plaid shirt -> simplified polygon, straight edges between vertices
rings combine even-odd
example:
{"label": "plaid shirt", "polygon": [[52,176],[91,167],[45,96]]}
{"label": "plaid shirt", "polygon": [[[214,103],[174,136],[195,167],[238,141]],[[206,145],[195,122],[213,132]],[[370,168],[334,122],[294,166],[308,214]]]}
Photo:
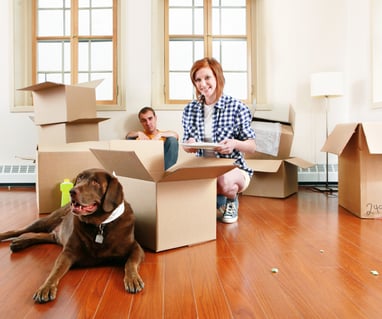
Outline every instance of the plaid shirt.
{"label": "plaid shirt", "polygon": [[[236,139],[242,141],[255,138],[255,133],[251,126],[251,113],[247,106],[240,101],[230,96],[223,95],[214,106],[212,136],[213,134],[213,142],[217,143],[227,139]],[[183,131],[183,143],[190,138],[194,138],[198,142],[204,142],[204,108],[201,102],[194,100],[185,107],[182,118]],[[216,152],[216,157],[223,158],[236,158],[235,165],[249,173],[249,177],[253,175],[253,170],[247,166],[242,153],[236,149],[230,154],[221,154]],[[197,156],[203,156],[203,150],[198,150]]]}

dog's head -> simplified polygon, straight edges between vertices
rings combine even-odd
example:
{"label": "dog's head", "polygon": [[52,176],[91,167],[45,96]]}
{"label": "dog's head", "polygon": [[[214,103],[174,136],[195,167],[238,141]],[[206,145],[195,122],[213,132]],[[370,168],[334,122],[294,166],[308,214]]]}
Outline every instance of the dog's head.
{"label": "dog's head", "polygon": [[89,169],[84,171],[77,175],[73,188],[70,190],[71,200],[71,205],[72,213],[78,216],[86,216],[91,215],[97,212],[104,212],[108,213],[112,211],[121,204],[124,199],[122,187],[117,178],[106,171],[102,169]]}

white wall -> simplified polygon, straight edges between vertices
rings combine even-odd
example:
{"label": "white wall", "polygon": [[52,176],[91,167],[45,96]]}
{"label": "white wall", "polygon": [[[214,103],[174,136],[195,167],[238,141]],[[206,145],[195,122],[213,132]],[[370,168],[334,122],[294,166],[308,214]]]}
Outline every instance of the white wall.
{"label": "white wall", "polygon": [[[314,162],[324,163],[324,153],[319,152],[325,138],[325,123],[324,100],[310,97],[310,73],[325,71],[343,71],[345,76],[345,96],[330,100],[329,125],[331,130],[336,123],[350,121],[382,120],[382,109],[372,109],[370,99],[370,11],[369,0],[257,0],[259,12],[261,16],[259,29],[261,33],[259,39],[263,39],[262,50],[259,54],[261,63],[263,103],[274,104],[291,104],[295,108],[297,121],[292,154]],[[127,110],[122,112],[100,112],[99,116],[112,118],[100,124],[101,140],[123,138],[127,130],[139,127],[135,117],[138,111],[143,105],[151,105],[151,79],[152,74],[151,60],[156,48],[152,46],[152,30],[159,27],[151,24],[151,0],[127,1],[122,15],[128,35],[123,39],[126,76]],[[0,129],[1,143],[0,163],[15,163],[15,156],[34,157],[36,145],[36,129],[29,119],[30,113],[10,113],[12,91],[10,83],[11,67],[11,53],[6,44],[12,42],[12,37],[9,13],[12,0],[0,1],[0,34],[4,44],[0,52]],[[181,134],[181,111],[159,111],[159,127],[177,130]],[[331,161],[336,161],[336,157],[331,157]]]}

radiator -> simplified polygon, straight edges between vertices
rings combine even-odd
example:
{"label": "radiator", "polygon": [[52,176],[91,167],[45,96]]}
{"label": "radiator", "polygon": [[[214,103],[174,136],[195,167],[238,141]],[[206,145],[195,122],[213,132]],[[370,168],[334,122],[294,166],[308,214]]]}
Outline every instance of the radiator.
{"label": "radiator", "polygon": [[[27,184],[36,182],[36,164],[17,164],[19,165],[11,164],[0,164],[0,184]],[[318,164],[310,168],[305,169],[301,168],[298,168],[298,181],[301,182],[313,182],[311,183],[320,182],[326,182],[326,164]],[[338,164],[329,164],[329,182],[338,182]]]}
{"label": "radiator", "polygon": [[[311,183],[320,182],[326,182],[326,164],[316,164],[315,166],[308,168],[304,169],[302,168],[298,168],[298,181],[303,183],[308,182],[313,182]],[[329,164],[328,167],[328,181],[332,183],[337,183],[338,181],[338,164]]]}
{"label": "radiator", "polygon": [[0,184],[32,184],[36,183],[36,164],[0,164]]}

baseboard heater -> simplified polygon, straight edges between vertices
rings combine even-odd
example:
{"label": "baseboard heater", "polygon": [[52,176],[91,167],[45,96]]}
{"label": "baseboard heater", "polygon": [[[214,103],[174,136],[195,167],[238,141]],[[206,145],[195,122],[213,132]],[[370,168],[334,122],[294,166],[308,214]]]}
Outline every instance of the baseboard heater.
{"label": "baseboard heater", "polygon": [[36,184],[36,166],[33,162],[32,164],[0,164],[0,185],[16,185],[18,184],[23,185]]}
{"label": "baseboard heater", "polygon": [[[36,175],[37,171],[36,164],[32,163],[30,164],[0,164],[0,184],[6,185],[19,184],[36,184]],[[326,164],[318,164],[314,166],[306,169],[300,168],[298,170],[298,179],[299,183],[324,183],[326,180]],[[338,164],[329,164],[329,182],[333,183],[337,183],[338,179]]]}

